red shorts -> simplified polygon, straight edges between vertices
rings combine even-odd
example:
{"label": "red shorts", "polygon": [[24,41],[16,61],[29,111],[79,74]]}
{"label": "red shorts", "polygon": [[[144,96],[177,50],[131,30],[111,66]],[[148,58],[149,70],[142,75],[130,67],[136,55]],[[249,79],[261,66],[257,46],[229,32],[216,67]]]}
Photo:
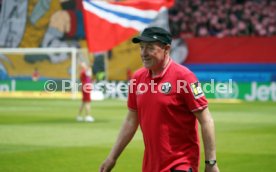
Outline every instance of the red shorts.
{"label": "red shorts", "polygon": [[85,102],[91,102],[91,97],[90,92],[86,93],[88,92],[82,92],[82,101]]}

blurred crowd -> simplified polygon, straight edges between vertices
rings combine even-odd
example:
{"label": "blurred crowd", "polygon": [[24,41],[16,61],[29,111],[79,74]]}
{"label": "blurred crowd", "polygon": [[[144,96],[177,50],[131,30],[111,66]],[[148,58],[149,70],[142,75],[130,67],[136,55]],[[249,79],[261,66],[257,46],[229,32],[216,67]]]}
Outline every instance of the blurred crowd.
{"label": "blurred crowd", "polygon": [[174,6],[169,11],[170,28],[175,37],[182,37],[184,38],[195,37],[218,36],[216,37],[237,36],[244,36],[242,35],[251,36],[251,35],[258,36],[267,36],[276,35],[276,0],[176,0]]}

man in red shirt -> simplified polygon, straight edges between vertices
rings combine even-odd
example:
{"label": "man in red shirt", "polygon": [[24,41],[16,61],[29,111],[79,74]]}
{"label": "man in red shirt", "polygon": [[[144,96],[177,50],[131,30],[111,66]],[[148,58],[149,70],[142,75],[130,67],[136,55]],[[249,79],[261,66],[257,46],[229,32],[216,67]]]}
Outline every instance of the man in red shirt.
{"label": "man in red shirt", "polygon": [[213,119],[208,109],[208,104],[203,92],[197,79],[193,73],[188,69],[175,63],[169,56],[171,40],[171,34],[162,28],[156,27],[145,28],[141,36],[132,39],[133,43],[139,43],[141,50],[141,56],[144,67],[136,72],[130,82],[128,101],[128,113],[119,135],[116,143],[107,158],[100,167],[100,172],[109,172],[114,166],[119,156],[134,135],[139,124],[143,134],[145,148],[142,172],[198,172],[200,155],[200,147],[198,135],[198,126],[197,121],[200,122],[205,152],[205,172],[220,172],[216,163],[216,154],[214,124]]}
{"label": "man in red shirt", "polygon": [[[76,118],[77,121],[82,122],[80,121],[90,122],[94,122],[95,120],[90,114],[90,110],[91,104],[90,106],[91,100],[92,83],[91,81],[92,73],[92,69],[85,63],[83,62],[79,65],[81,66],[80,79],[81,83],[82,99],[82,103],[79,109],[79,112]],[[85,110],[85,114],[86,115],[82,116],[82,111]]]}

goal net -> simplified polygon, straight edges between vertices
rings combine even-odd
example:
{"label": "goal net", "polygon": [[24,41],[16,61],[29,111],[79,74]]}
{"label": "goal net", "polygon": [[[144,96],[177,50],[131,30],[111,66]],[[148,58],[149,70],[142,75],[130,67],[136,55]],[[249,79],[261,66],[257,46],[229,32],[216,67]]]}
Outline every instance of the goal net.
{"label": "goal net", "polygon": [[[53,89],[58,92],[71,92],[72,98],[76,98],[78,88],[73,85],[70,86],[61,84],[76,84],[78,80],[78,68],[77,66],[78,62],[82,61],[90,63],[90,56],[87,49],[66,48],[2,48],[0,51],[0,92],[23,91],[39,91],[41,92],[50,91],[45,88],[45,83],[50,80],[56,82],[56,88],[48,88]],[[65,85],[66,89],[63,88]]]}

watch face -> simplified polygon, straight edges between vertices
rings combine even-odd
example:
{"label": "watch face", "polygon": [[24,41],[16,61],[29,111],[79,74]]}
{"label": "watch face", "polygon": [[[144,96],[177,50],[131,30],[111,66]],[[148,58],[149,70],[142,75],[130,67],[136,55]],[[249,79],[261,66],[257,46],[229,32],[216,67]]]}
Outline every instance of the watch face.
{"label": "watch face", "polygon": [[210,160],[210,164],[213,165],[217,162],[214,160]]}
{"label": "watch face", "polygon": [[208,160],[206,161],[205,162],[205,163],[211,165],[215,165],[216,164],[216,160]]}

